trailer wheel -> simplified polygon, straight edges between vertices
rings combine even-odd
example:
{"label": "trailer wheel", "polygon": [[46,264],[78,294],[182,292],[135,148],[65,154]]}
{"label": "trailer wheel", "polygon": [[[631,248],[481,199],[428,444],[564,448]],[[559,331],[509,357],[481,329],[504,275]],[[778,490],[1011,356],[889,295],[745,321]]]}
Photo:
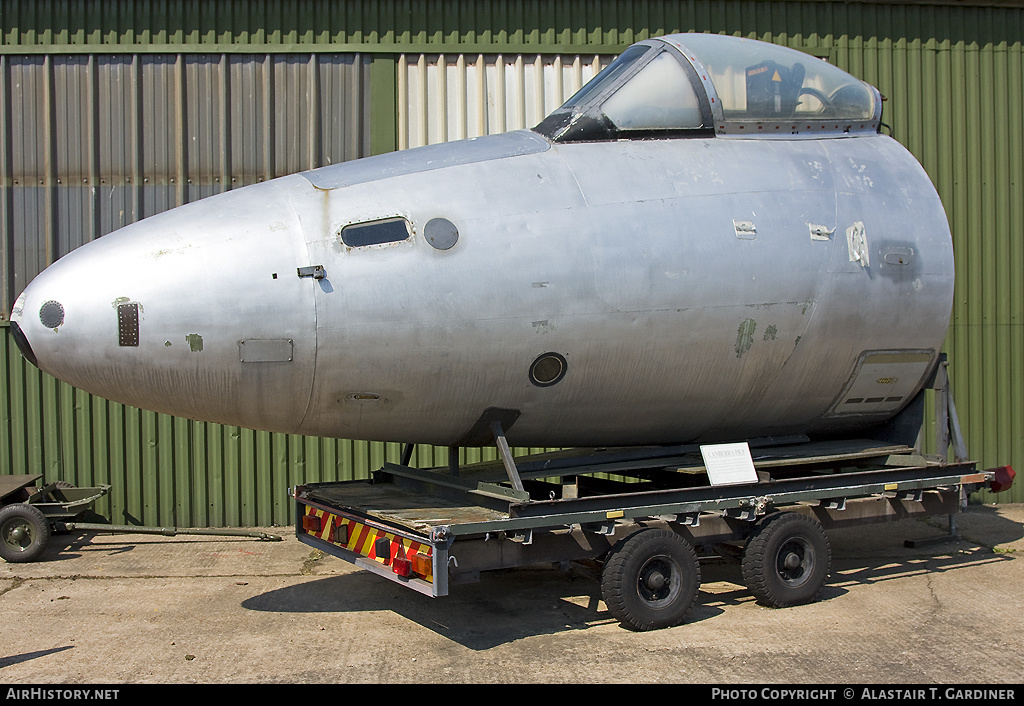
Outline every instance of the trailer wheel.
{"label": "trailer wheel", "polygon": [[644,529],[626,538],[613,547],[606,560],[601,579],[602,596],[611,614],[629,628],[640,631],[663,628],[679,624],[696,601],[700,584],[700,568],[696,553],[690,543],[670,530]]}
{"label": "trailer wheel", "polygon": [[13,563],[30,562],[36,560],[43,551],[49,541],[51,532],[48,520],[38,509],[23,503],[16,503],[0,508],[0,556],[8,562]]}
{"label": "trailer wheel", "polygon": [[781,608],[811,602],[817,598],[829,575],[831,556],[830,544],[822,526],[814,519],[798,513],[786,512],[769,515],[758,522],[744,549],[741,565],[744,582],[760,603],[772,607]]}

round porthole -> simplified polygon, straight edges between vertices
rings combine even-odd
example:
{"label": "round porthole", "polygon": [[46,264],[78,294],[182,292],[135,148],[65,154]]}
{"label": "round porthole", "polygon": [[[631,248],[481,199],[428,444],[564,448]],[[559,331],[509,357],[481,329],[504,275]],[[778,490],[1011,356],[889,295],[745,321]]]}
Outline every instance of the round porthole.
{"label": "round porthole", "polygon": [[565,375],[567,368],[566,360],[562,355],[552,352],[540,355],[532,364],[529,371],[530,380],[534,385],[545,387],[558,383]]}
{"label": "round porthole", "polygon": [[64,322],[64,310],[62,305],[56,301],[50,300],[43,304],[39,313],[41,323],[48,328],[56,329]]}
{"label": "round porthole", "polygon": [[445,250],[449,249],[455,245],[458,240],[459,236],[458,230],[454,223],[444,218],[434,218],[427,222],[424,228],[424,234],[425,238],[430,245],[436,249]]}

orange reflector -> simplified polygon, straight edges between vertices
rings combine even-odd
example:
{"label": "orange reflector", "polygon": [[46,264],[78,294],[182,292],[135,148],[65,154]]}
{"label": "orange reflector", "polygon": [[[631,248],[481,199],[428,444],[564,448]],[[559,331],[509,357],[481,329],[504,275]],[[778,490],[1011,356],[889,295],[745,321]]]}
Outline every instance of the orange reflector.
{"label": "orange reflector", "polygon": [[313,515],[304,515],[302,519],[302,525],[305,532],[320,532],[322,528],[322,522],[320,517]]}
{"label": "orange reflector", "polygon": [[416,552],[411,559],[411,567],[413,572],[422,576],[429,576],[432,572],[432,564],[431,557],[421,552]]}

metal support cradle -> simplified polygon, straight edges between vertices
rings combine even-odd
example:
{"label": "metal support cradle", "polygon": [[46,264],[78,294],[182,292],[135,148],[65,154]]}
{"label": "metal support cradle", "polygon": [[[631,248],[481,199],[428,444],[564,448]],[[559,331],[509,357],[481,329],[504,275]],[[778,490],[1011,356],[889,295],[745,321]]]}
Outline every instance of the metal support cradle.
{"label": "metal support cradle", "polygon": [[500,421],[492,421],[491,428],[499,454],[510,481],[516,491],[524,491],[524,487],[502,427]]}

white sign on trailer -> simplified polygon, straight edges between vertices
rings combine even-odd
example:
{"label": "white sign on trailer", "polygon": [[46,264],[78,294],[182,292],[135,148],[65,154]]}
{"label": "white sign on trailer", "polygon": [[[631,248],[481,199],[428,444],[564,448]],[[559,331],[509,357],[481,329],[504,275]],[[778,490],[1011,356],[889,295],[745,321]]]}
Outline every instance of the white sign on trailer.
{"label": "white sign on trailer", "polygon": [[757,482],[757,476],[747,442],[734,443],[711,445],[702,445],[700,449],[708,474],[710,482],[713,486]]}

